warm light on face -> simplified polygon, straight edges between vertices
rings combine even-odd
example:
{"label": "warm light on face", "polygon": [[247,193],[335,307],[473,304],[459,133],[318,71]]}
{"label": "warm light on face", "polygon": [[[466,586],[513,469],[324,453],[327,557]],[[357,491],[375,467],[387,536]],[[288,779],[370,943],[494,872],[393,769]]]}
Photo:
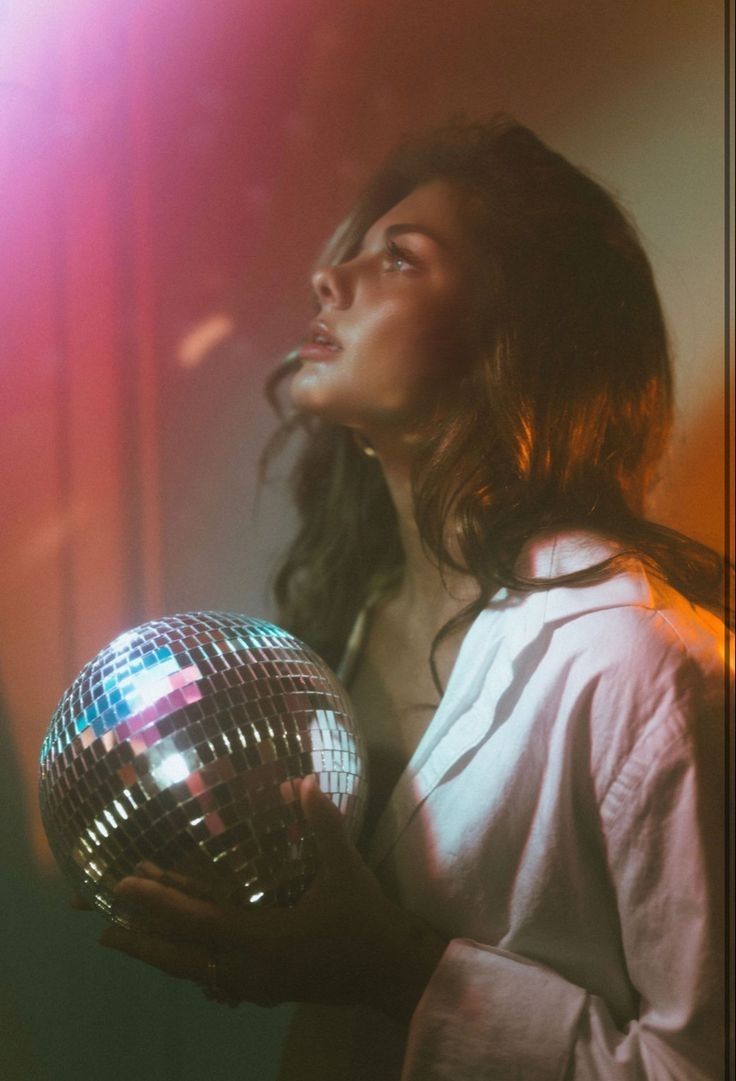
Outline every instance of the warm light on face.
{"label": "warm light on face", "polygon": [[302,365],[294,374],[290,386],[291,400],[298,410],[315,414],[363,433],[375,446],[388,443],[408,445],[420,425],[433,417],[442,403],[442,394],[467,359],[467,337],[469,252],[456,194],[445,180],[435,179],[417,187],[374,222],[353,256],[317,269],[312,277],[312,288],[319,307],[320,333],[341,347],[318,352],[301,351]]}

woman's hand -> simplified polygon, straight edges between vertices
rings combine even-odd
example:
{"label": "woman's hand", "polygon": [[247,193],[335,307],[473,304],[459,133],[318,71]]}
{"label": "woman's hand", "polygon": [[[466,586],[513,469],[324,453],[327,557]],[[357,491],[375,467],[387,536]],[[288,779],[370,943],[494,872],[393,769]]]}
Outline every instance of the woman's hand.
{"label": "woman's hand", "polygon": [[111,927],[102,932],[101,944],[129,954],[173,976],[203,984],[218,1000],[271,1006],[290,1001],[336,1004],[365,1003],[407,1024],[447,943],[422,920],[389,901],[345,832],[342,816],[311,775],[300,784],[300,798],[305,819],[312,829],[321,865],[311,886],[293,908],[274,907],[255,910],[217,904],[203,897],[195,882],[147,864],[141,866],[142,877],[125,877],[115,890],[139,916],[132,931]]}

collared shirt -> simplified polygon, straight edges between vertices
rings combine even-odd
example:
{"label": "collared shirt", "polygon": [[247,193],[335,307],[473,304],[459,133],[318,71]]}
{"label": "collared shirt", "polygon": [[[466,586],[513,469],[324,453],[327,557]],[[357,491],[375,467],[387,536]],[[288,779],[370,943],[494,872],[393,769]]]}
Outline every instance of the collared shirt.
{"label": "collared shirt", "polygon": [[[374,1011],[360,1008],[300,1007],[287,1040],[281,1078],[425,1081],[648,1079],[718,1079],[723,1069],[722,931],[724,626],[631,561],[600,582],[521,594],[502,590],[468,628],[442,700],[366,845],[367,860],[389,895],[432,925],[450,941],[406,1030]],[[567,534],[539,539],[526,548],[520,572],[535,577],[559,576],[605,559],[616,547],[592,535]]]}

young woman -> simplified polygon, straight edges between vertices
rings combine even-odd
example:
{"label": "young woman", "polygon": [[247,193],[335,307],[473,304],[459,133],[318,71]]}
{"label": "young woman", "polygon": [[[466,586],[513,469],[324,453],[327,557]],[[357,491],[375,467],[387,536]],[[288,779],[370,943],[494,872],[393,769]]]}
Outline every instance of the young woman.
{"label": "young woman", "polygon": [[303,899],[290,911],[242,912],[197,897],[195,884],[150,867],[118,888],[139,906],[145,931],[106,930],[103,941],[232,1001],[299,1002],[282,1063],[283,1078],[507,1079],[715,1078],[722,1070],[722,746],[725,680],[722,565],[713,552],[644,518],[643,501],[671,425],[671,375],[665,329],[650,267],[632,226],[603,188],[512,120],[459,121],[399,147],[338,231],[312,279],[316,319],[270,387],[287,377],[293,412],[284,425],[307,433],[294,491],[303,523],[276,580],[282,622],[340,669],[369,744],[371,796],[358,848],[348,842],[337,813],[309,779],[301,785],[302,805],[321,855],[321,871]]}

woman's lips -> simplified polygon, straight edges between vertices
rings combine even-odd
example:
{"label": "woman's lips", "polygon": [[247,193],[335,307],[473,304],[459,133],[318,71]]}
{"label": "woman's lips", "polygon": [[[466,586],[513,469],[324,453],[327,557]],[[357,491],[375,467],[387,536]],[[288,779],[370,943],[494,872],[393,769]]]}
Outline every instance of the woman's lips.
{"label": "woman's lips", "polygon": [[334,337],[328,324],[320,319],[314,319],[310,325],[308,333],[298,349],[298,356],[305,360],[332,360],[342,348],[337,338]]}
{"label": "woman's lips", "polygon": [[335,355],[341,352],[341,348],[337,346],[321,342],[305,341],[298,347],[298,355],[301,359],[324,360],[334,359]]}

